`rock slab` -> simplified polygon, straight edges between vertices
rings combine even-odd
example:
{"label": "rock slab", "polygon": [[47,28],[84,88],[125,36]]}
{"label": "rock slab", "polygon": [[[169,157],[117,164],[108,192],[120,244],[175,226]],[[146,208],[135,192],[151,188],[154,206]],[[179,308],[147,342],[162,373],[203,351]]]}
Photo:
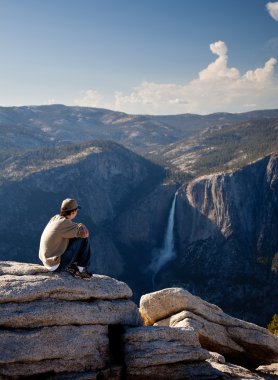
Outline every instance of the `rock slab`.
{"label": "rock slab", "polygon": [[128,328],[124,335],[124,341],[125,353],[124,355],[128,376],[132,376],[143,370],[146,376],[148,373],[146,368],[156,366],[156,374],[159,379],[160,371],[160,366],[176,363],[195,362],[200,362],[210,357],[209,352],[201,348],[197,335],[192,329],[173,329],[169,327],[156,327],[151,326],[147,327]]}
{"label": "rock slab", "polygon": [[199,340],[203,348],[220,353],[230,360],[255,368],[259,365],[270,364],[278,361],[278,338],[265,329],[254,324],[237,319],[226,314],[217,306],[209,303],[191,294],[183,288],[169,288],[142,296],[140,302],[140,310],[143,317],[147,324],[154,324],[158,326],[163,326],[192,328],[198,332]]}
{"label": "rock slab", "polygon": [[1,262],[0,267],[0,303],[13,302],[24,302],[50,298],[55,299],[72,301],[82,299],[100,299],[104,300],[123,299],[128,299],[132,296],[132,292],[128,285],[115,279],[102,275],[93,275],[91,279],[86,281],[85,280],[75,279],[69,274],[65,272],[58,273],[45,271],[45,268],[39,265],[31,264],[19,264],[15,262]]}
{"label": "rock slab", "polygon": [[34,329],[29,331],[23,330],[0,331],[0,339],[1,343],[0,352],[0,374],[5,375],[15,375],[26,376],[33,374],[47,372],[60,372],[78,370],[81,366],[82,370],[104,368],[108,361],[109,355],[108,348],[109,346],[107,326],[101,326],[72,326],[46,327],[39,329]]}
{"label": "rock slab", "polygon": [[138,326],[142,324],[141,318],[137,306],[129,298],[132,294],[130,288],[124,283],[110,277],[95,275],[89,280],[76,279],[66,272],[56,273],[49,272],[40,265],[11,262],[0,262],[0,308],[1,312],[0,325],[0,379],[15,379],[37,375],[46,378],[82,378],[88,376],[116,379],[120,377],[121,367],[117,370],[110,368],[111,354],[110,350],[111,340],[110,326],[124,325],[129,326]]}

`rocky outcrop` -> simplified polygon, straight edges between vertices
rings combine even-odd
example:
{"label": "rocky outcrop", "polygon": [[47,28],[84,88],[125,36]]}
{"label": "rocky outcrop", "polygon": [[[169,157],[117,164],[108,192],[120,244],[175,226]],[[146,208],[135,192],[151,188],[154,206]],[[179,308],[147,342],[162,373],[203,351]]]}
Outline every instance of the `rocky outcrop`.
{"label": "rocky outcrop", "polygon": [[[58,273],[50,273],[40,265],[23,264],[20,270],[20,274],[16,273],[11,275],[6,272],[6,266],[13,266],[13,262],[4,262],[0,273],[1,275],[0,280],[1,294],[0,303],[15,302],[25,302],[48,298],[71,301],[76,300],[89,300],[106,299],[110,300],[117,299],[126,299],[131,297],[132,292],[126,284],[119,282],[115,283],[115,280],[106,276],[94,275],[93,281],[83,282],[85,281],[73,282],[70,276],[62,276]],[[32,275],[28,274],[28,268],[25,275],[21,274],[23,269],[32,267]]]}
{"label": "rocky outcrop", "polygon": [[[137,307],[130,299],[132,292],[126,284],[106,276],[95,275],[89,280],[75,279],[67,273],[49,273],[44,267],[34,264],[22,264],[14,262],[0,262],[0,380],[9,380],[34,377],[49,380],[154,380],[215,379],[247,379],[260,380],[271,379],[271,375],[276,373],[275,364],[261,366],[260,372],[253,372],[236,364],[226,363],[225,358],[220,352],[228,354],[224,356],[234,358],[223,347],[237,348],[243,357],[247,358],[247,344],[253,364],[255,360],[254,353],[257,349],[257,364],[270,363],[270,352],[273,358],[277,357],[276,338],[271,340],[267,333],[257,326],[238,320],[236,326],[232,324],[235,319],[226,315],[217,307],[199,299],[180,289],[168,289],[141,297],[141,313],[149,323],[157,321],[154,326],[143,326],[141,316]],[[213,347],[208,342],[214,342],[213,348],[219,352],[208,351]],[[267,360],[262,360],[263,348]],[[234,328],[237,335],[231,334]],[[238,335],[237,329],[243,330]],[[208,315],[206,320],[202,313]],[[272,344],[272,352],[268,345]]]}
{"label": "rocky outcrop", "polygon": [[128,380],[193,380],[238,379],[265,380],[269,378],[265,373],[251,371],[238,365],[227,363],[222,355],[202,349],[198,339],[198,332],[189,327],[177,327],[173,328],[169,327],[161,327],[149,326],[147,327],[138,327],[125,329],[124,338],[124,353],[126,368],[125,375]]}
{"label": "rocky outcrop", "polygon": [[130,299],[132,293],[129,287],[125,284],[107,276],[95,275],[88,281],[75,279],[67,273],[50,273],[41,266],[33,264],[23,264],[12,262],[1,262],[0,271],[0,306],[1,310],[0,329],[0,379],[41,374],[70,373],[90,371],[95,373],[110,369],[111,355],[111,327],[119,325],[136,326],[141,325],[141,319],[136,305]]}
{"label": "rocky outcrop", "polygon": [[192,328],[198,333],[200,343],[203,348],[220,353],[233,362],[241,363],[253,367],[263,364],[270,364],[278,361],[278,338],[265,329],[253,324],[232,317],[226,314],[217,306],[209,303],[191,294],[187,291],[181,288],[169,288],[142,296],[140,303],[140,310],[144,319],[147,324],[154,324],[158,326],[164,326]]}

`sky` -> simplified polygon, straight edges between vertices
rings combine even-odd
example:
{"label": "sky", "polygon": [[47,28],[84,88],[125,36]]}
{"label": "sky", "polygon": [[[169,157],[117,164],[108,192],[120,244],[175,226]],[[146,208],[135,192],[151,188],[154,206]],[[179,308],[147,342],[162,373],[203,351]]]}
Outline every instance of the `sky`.
{"label": "sky", "polygon": [[243,112],[259,109],[278,108],[278,2],[259,0],[0,0],[0,106],[9,106],[57,104],[104,108],[135,114],[181,114],[186,113],[207,114],[217,112]]}

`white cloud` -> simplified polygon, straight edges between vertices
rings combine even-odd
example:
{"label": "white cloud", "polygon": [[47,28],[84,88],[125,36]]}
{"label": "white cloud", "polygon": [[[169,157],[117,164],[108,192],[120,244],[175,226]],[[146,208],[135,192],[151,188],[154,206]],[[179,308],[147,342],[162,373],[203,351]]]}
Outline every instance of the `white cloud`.
{"label": "white cloud", "polygon": [[248,81],[256,83],[260,83],[264,85],[272,78],[272,75],[274,71],[274,67],[277,62],[278,61],[274,58],[270,58],[265,64],[266,65],[262,68],[257,68],[257,69],[253,71],[251,70],[246,72],[246,73],[243,77],[243,79],[247,79]]}
{"label": "white cloud", "polygon": [[224,77],[231,78],[238,78],[239,74],[238,70],[234,68],[228,68],[227,65],[228,58],[227,53],[228,50],[226,44],[222,41],[215,42],[217,43],[210,44],[210,48],[213,53],[219,56],[218,58],[205,69],[199,73],[199,80],[209,80],[212,78],[226,78]]}
{"label": "white cloud", "polygon": [[278,2],[268,2],[266,6],[269,13],[271,17],[277,21],[278,21]]}
{"label": "white cloud", "polygon": [[103,99],[104,98],[98,91],[89,89],[91,90],[83,91],[82,92],[82,96],[80,99],[76,99],[75,102],[76,105],[90,107],[100,107]]}
{"label": "white cloud", "polygon": [[85,105],[95,106],[94,100],[103,107],[125,112],[130,113],[168,114],[187,113],[195,113],[204,114],[223,111],[228,112],[241,112],[252,109],[274,108],[278,108],[278,80],[275,74],[275,66],[277,62],[275,58],[271,58],[261,67],[250,70],[241,75],[237,68],[228,67],[228,50],[226,44],[221,40],[210,45],[210,50],[218,57],[204,69],[199,72],[197,78],[185,84],[180,84],[145,82],[134,88],[129,93],[115,92],[113,102],[105,102],[98,93],[92,90],[86,91],[81,103]]}
{"label": "white cloud", "polygon": [[51,100],[50,98],[47,102],[47,105],[52,105],[57,103],[55,99],[53,97]]}

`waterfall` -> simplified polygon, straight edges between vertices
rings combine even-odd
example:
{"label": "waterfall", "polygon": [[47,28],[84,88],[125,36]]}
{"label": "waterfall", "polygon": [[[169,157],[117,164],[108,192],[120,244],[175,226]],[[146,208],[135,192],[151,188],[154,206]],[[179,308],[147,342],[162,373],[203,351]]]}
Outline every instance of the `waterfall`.
{"label": "waterfall", "polygon": [[156,275],[166,263],[175,258],[176,254],[174,246],[174,223],[175,209],[176,199],[177,193],[176,193],[171,207],[168,219],[167,227],[165,236],[162,248],[154,250],[154,255],[148,269],[153,272],[153,280]]}

